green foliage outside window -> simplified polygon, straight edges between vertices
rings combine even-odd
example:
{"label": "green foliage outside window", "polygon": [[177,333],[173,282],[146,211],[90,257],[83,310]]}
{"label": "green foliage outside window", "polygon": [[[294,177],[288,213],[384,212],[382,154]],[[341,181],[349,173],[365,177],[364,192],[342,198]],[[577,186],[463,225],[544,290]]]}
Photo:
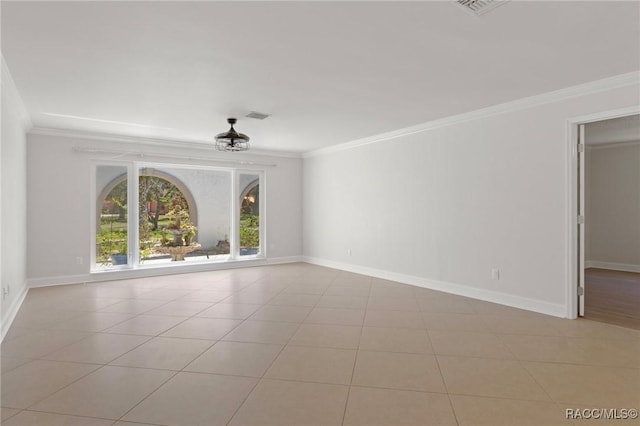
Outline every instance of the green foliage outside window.
{"label": "green foliage outside window", "polygon": [[240,248],[255,248],[259,247],[259,216],[246,214],[241,214],[240,221]]}
{"label": "green foliage outside window", "polygon": [[127,246],[128,242],[126,230],[113,230],[103,229],[96,237],[99,250],[97,254],[97,261],[101,264],[107,264],[111,262],[111,254],[127,254]]}

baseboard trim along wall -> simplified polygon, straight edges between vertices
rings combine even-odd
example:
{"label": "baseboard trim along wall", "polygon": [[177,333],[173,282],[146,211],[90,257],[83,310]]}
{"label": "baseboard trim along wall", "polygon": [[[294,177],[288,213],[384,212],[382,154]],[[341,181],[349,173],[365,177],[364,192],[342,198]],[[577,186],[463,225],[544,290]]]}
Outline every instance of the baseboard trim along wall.
{"label": "baseboard trim along wall", "polygon": [[29,289],[28,285],[24,285],[19,295],[13,302],[7,311],[3,312],[2,319],[2,323],[0,333],[0,342],[3,341],[20,308],[22,304],[25,299]]}
{"label": "baseboard trim along wall", "polygon": [[305,262],[318,265],[393,281],[462,296],[495,303],[526,310],[559,317],[566,318],[567,310],[566,306],[528,298],[447,282],[429,279],[372,268],[349,264],[311,257],[304,257]]}
{"label": "baseboard trim along wall", "polygon": [[611,270],[617,271],[630,272],[640,273],[640,265],[605,262],[589,260],[590,261],[585,261],[585,268],[595,268]]}
{"label": "baseboard trim along wall", "polygon": [[304,261],[301,255],[275,258],[239,260],[230,262],[211,263],[207,263],[184,265],[169,265],[158,267],[111,271],[103,271],[85,274],[50,277],[36,278],[31,278],[27,280],[29,288],[45,287],[58,285],[88,283],[113,280],[130,279],[150,277],[164,275],[170,275],[194,272],[201,272],[234,269],[238,268],[282,264],[300,262]]}

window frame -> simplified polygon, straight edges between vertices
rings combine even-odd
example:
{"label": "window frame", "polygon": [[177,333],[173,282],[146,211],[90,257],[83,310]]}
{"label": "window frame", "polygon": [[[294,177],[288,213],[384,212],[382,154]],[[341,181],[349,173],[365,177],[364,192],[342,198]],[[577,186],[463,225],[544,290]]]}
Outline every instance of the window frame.
{"label": "window frame", "polygon": [[[238,223],[236,226],[237,231],[232,234],[237,237],[236,246],[236,251],[235,255],[237,260],[246,260],[266,258],[266,226],[265,227],[266,219],[266,197],[263,196],[265,191],[265,172],[262,170],[240,169],[235,169],[236,184],[235,185],[235,194],[234,198],[237,204],[234,215]],[[255,175],[258,177],[259,195],[259,249],[257,254],[240,256],[239,227],[241,200],[240,200],[243,188],[239,187],[240,181],[239,177],[243,174],[250,175]]]}
{"label": "window frame", "polygon": [[[267,258],[266,247],[266,171],[262,169],[239,168],[224,166],[197,165],[180,163],[172,163],[157,161],[91,160],[90,193],[91,206],[90,211],[90,274],[98,273],[193,266],[212,264],[220,264],[258,260],[263,260]],[[230,233],[229,237],[230,251],[228,258],[220,259],[195,260],[190,262],[172,262],[160,264],[144,264],[140,262],[139,243],[139,211],[137,207],[139,203],[139,184],[140,170],[146,168],[156,168],[160,169],[173,168],[224,171],[230,173]],[[127,184],[127,238],[128,242],[127,265],[121,265],[101,266],[97,260],[97,230],[100,212],[98,205],[105,200],[98,200],[99,192],[97,186],[97,171],[100,166],[112,166],[126,168]],[[257,254],[240,256],[239,235],[241,197],[240,178],[242,174],[256,175],[259,181],[260,200],[259,205],[259,250]],[[137,206],[132,211],[131,206]],[[205,212],[199,212],[200,216]]]}

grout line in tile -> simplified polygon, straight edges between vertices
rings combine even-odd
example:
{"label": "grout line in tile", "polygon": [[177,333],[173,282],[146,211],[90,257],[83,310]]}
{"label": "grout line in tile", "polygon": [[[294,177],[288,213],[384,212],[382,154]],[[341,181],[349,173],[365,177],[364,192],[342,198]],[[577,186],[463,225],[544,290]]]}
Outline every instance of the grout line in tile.
{"label": "grout line in tile", "polygon": [[[314,381],[306,380],[298,380],[283,378],[279,378],[267,377],[263,377],[259,378],[259,382],[266,381],[280,381],[294,383],[298,383],[315,384],[335,386],[347,387],[351,386],[348,384],[329,382]],[[251,377],[249,376],[232,376],[234,377]],[[226,376],[230,376],[232,375],[219,374]],[[204,374],[213,374],[211,373],[201,373]]]}
{"label": "grout line in tile", "polygon": [[534,402],[550,404],[556,404],[556,401],[552,400],[527,399],[522,398],[508,397],[495,396],[466,393],[453,392],[448,395],[457,396],[464,396],[471,397],[492,399],[512,401],[530,402]]}
{"label": "grout line in tile", "polygon": [[[149,339],[132,349],[122,354],[110,361],[107,365],[114,366],[123,367],[152,369],[166,371],[181,371],[183,370],[162,369],[156,368],[142,367],[124,366],[120,365],[116,365],[110,364],[140,347],[148,343],[152,340],[156,338],[168,338],[170,339],[174,337],[168,337],[156,336]],[[217,343],[217,341],[212,341],[204,339],[191,339],[183,338],[186,340],[194,340],[212,342],[208,347],[194,358],[194,360],[200,356],[205,352]],[[188,366],[193,360],[187,364]]]}
{"label": "grout line in tile", "polygon": [[[360,350],[360,345],[364,326],[361,326],[358,338],[358,344],[355,355],[349,385],[347,392],[347,397],[345,401],[341,425],[344,425],[347,409],[348,407],[351,388],[353,384],[353,380],[355,373],[356,366],[358,361],[358,357]],[[364,323],[364,316],[363,321]],[[365,315],[366,317],[366,312]]]}
{"label": "grout line in tile", "polygon": [[427,393],[428,394],[447,395],[447,393],[445,392],[429,391],[412,389],[402,388],[394,388],[381,386],[367,385],[363,385],[353,384],[350,386],[355,388],[372,389],[381,389],[395,391],[409,392],[421,394]]}
{"label": "grout line in tile", "polygon": [[15,410],[17,410],[17,412],[2,420],[5,420],[3,421],[9,420],[9,419],[14,417],[24,411],[26,410],[24,409],[19,409],[8,407],[4,407],[0,406],[0,411],[5,408]]}
{"label": "grout line in tile", "polygon": [[[117,419],[116,424],[117,422],[118,421],[125,421],[123,420],[122,420],[127,414],[133,410],[161,388],[162,387],[176,376],[180,372],[176,371],[174,373],[164,381],[148,394],[141,400],[124,413],[124,414]],[[138,368],[136,367],[121,367],[124,368]],[[162,371],[168,371],[166,370],[159,370]]]}
{"label": "grout line in tile", "polygon": [[[99,370],[104,367],[104,365],[96,364],[91,364],[83,363],[86,365],[94,365],[98,367],[77,378],[70,383],[50,393],[45,396],[40,398],[33,403],[29,406],[23,410],[28,410],[32,407],[36,405],[40,402],[48,398],[56,393],[61,391],[89,375]],[[81,364],[80,362],[75,364]],[[56,361],[50,361],[53,362],[58,362]]]}
{"label": "grout line in tile", "polygon": [[[567,365],[580,366],[599,367],[628,370],[635,370],[640,369],[640,365],[636,366],[622,366],[618,365],[598,364],[587,363],[565,362],[561,361],[539,360],[535,360],[518,357],[507,345],[503,343],[506,349],[510,351],[513,355],[513,360],[521,362],[530,362],[550,364]],[[572,337],[562,336],[542,336],[545,337],[556,337],[560,338],[573,339]],[[454,355],[440,354],[438,355],[451,356],[465,356],[463,355]],[[501,335],[498,334],[497,336],[502,342]],[[523,334],[518,334],[522,336],[528,336]],[[472,357],[479,358],[483,357],[474,356]]]}
{"label": "grout line in tile", "polygon": [[526,366],[523,361],[519,360],[517,360],[518,363],[526,372],[538,386],[539,388],[543,390],[544,394],[548,397],[551,402],[555,403],[558,408],[561,408],[559,404],[560,404],[560,401],[556,401],[547,390],[535,377],[531,372]]}
{"label": "grout line in tile", "polygon": [[[447,384],[443,374],[442,371],[439,360],[437,355],[433,355],[437,365],[443,385],[449,401],[450,407],[454,416],[457,425],[460,425],[451,397],[451,395],[449,392]],[[427,335],[431,344],[430,337],[427,332]],[[432,347],[433,349],[433,344]]]}
{"label": "grout line in tile", "polygon": [[278,353],[273,359],[269,365],[264,371],[261,377],[258,377],[255,384],[243,399],[234,412],[229,418],[226,424],[228,425],[230,423],[237,413],[242,407],[249,397],[260,383],[262,382],[264,375],[271,367],[275,361],[280,355],[286,346],[284,344]]}
{"label": "grout line in tile", "polygon": [[113,422],[112,424],[116,423],[117,421],[118,420],[114,421],[114,419],[97,417],[91,416],[87,416],[85,415],[79,416],[75,414],[65,414],[56,412],[46,411],[31,409],[25,409],[20,411],[21,413],[24,412],[30,412],[46,414],[54,415],[59,416],[66,416],[81,417],[99,420],[109,421]]}

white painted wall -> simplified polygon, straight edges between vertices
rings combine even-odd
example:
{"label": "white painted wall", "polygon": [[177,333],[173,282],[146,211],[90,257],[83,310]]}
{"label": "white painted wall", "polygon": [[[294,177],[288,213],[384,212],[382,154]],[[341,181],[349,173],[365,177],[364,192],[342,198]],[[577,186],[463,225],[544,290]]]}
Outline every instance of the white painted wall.
{"label": "white painted wall", "polygon": [[593,266],[635,271],[640,272],[640,141],[634,144],[614,145],[601,145],[587,149],[587,186],[589,190],[587,194],[586,224],[588,229],[587,245],[585,250],[587,263]]}
{"label": "white painted wall", "polygon": [[[80,153],[72,151],[74,147],[145,152],[144,161],[177,164],[196,164],[232,166],[265,170],[267,254],[269,260],[296,258],[302,255],[301,175],[302,171],[302,159],[293,157],[258,155],[217,155],[210,150],[191,148],[186,146],[155,145],[76,135],[57,132],[46,132],[34,131],[28,135],[27,151],[28,169],[28,200],[30,208],[27,215],[28,231],[28,276],[30,281],[36,284],[76,281],[80,279],[96,279],[89,277],[90,244],[91,238],[90,211],[92,202],[90,177],[92,159],[109,159],[108,155]],[[154,156],[153,154],[201,157],[207,155],[224,160],[235,159],[274,164],[276,167],[235,165],[194,160],[173,160]],[[84,261],[80,266],[76,261],[76,257],[82,257]],[[199,217],[204,214],[199,205]]]}
{"label": "white painted wall", "polygon": [[[639,105],[639,91],[636,84],[556,101],[545,98],[542,104],[527,106],[526,102],[515,103],[510,111],[455,121],[377,143],[307,154],[304,164],[304,256],[310,261],[495,301],[560,316],[568,315],[567,306],[568,270],[567,223],[569,203],[569,154],[567,132],[569,118]],[[491,280],[491,268],[500,268],[500,280]]]}
{"label": "white painted wall", "polygon": [[26,132],[30,124],[21,99],[14,85],[3,58],[2,60],[1,131],[0,160],[0,184],[1,188],[0,209],[0,264],[2,287],[10,292],[2,298],[1,309],[2,317],[1,336],[4,336],[27,290],[26,272],[27,240],[27,204],[26,189],[27,185]]}

